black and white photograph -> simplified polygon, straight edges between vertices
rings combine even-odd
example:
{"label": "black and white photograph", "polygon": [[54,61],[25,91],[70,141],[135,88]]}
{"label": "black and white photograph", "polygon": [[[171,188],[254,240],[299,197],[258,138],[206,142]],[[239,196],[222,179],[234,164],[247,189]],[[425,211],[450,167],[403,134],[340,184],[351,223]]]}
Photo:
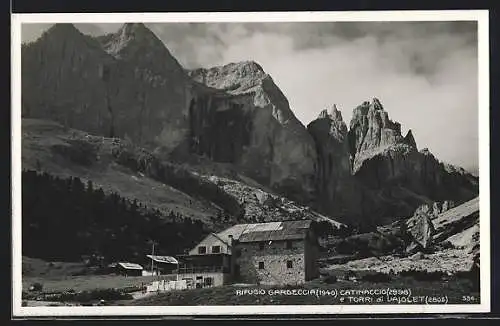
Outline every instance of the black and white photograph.
{"label": "black and white photograph", "polygon": [[444,12],[289,13],[159,14],[61,14],[13,15],[13,281],[14,310],[19,316],[124,315],[305,314],[437,312],[488,312],[490,308],[488,11]]}

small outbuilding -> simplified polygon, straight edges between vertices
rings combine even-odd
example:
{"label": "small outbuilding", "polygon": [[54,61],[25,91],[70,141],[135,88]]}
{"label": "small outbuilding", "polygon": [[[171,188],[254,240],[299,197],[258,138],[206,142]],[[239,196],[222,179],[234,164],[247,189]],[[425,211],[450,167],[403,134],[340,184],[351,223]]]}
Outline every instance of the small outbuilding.
{"label": "small outbuilding", "polygon": [[134,263],[124,262],[120,262],[116,264],[116,269],[115,269],[117,274],[128,276],[142,276],[143,267],[141,265]]}
{"label": "small outbuilding", "polygon": [[153,266],[153,275],[158,275],[171,274],[172,272],[178,268],[179,262],[176,258],[169,256],[150,255],[146,255],[151,261],[151,262]]}

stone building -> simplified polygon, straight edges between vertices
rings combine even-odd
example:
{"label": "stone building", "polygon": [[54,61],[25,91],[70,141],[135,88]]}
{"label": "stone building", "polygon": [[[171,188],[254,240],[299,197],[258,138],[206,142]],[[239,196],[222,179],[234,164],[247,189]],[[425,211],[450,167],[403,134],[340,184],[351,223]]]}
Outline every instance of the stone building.
{"label": "stone building", "polygon": [[234,280],[247,283],[268,284],[300,284],[317,277],[319,273],[317,264],[318,252],[318,243],[317,238],[311,228],[311,221],[303,220],[248,225],[248,229],[240,235],[237,239],[233,239],[234,256]]}
{"label": "stone building", "polygon": [[317,238],[312,228],[312,220],[300,220],[298,221],[290,221],[235,225],[221,232],[210,234],[187,253],[178,257],[179,261],[179,268],[175,271],[178,280],[184,280],[193,287],[219,286],[227,283],[236,282],[258,284],[299,284],[318,277],[317,259],[318,255],[318,243]]}

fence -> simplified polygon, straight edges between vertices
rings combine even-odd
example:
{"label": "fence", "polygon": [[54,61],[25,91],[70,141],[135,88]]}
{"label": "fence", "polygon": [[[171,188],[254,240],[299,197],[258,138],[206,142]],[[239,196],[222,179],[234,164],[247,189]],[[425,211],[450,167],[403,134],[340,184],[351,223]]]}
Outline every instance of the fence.
{"label": "fence", "polygon": [[182,290],[187,289],[187,281],[185,280],[173,281],[164,280],[160,280],[162,281],[156,281],[147,286],[147,292],[158,292],[176,290]]}
{"label": "fence", "polygon": [[203,273],[209,273],[214,272],[229,273],[229,268],[221,266],[198,266],[196,267],[183,267],[172,271],[172,274],[184,274]]}

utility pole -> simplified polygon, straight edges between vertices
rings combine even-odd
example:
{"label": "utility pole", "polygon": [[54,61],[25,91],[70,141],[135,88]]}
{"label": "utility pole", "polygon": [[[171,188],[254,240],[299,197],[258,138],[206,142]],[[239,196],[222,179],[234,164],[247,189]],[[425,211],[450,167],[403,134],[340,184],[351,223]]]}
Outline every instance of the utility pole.
{"label": "utility pole", "polygon": [[155,244],[153,240],[152,246],[152,250],[151,263],[151,268],[152,276],[154,276],[154,248]]}

